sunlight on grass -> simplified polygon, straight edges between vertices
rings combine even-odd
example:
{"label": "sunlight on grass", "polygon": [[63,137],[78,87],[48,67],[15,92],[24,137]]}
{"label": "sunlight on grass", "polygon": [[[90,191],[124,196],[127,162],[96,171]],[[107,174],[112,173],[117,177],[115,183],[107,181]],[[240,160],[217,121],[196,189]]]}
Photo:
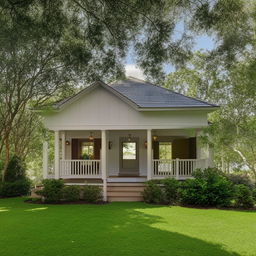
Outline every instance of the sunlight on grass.
{"label": "sunlight on grass", "polygon": [[24,210],[25,211],[33,212],[34,211],[39,211],[46,210],[49,208],[47,207],[39,207],[41,208],[36,208]]}
{"label": "sunlight on grass", "polygon": [[5,212],[10,211],[9,208],[5,207],[0,207],[0,212]]}
{"label": "sunlight on grass", "polygon": [[184,235],[210,243],[219,244],[224,249],[230,252],[235,250],[242,252],[240,255],[251,255],[256,256],[256,246],[250,245],[251,237],[249,234],[254,234],[256,231],[256,222],[251,222],[256,216],[256,212],[212,209],[198,209],[173,206],[174,207],[167,206],[160,208],[154,208],[136,209],[138,212],[153,216],[161,216],[161,219],[150,224],[151,227],[164,231],[177,233]]}

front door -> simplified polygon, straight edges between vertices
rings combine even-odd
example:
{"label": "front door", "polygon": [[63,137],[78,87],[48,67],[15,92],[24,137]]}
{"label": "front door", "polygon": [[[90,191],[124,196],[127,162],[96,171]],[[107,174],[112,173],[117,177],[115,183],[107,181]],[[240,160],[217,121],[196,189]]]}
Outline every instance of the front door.
{"label": "front door", "polygon": [[139,140],[138,138],[120,138],[120,166],[119,175],[124,176],[138,176],[139,174],[139,142],[138,144]]}

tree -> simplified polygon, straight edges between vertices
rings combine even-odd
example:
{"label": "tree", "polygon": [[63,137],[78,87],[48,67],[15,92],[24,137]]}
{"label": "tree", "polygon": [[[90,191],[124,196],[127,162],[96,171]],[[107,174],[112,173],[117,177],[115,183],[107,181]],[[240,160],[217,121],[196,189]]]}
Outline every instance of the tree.
{"label": "tree", "polygon": [[[79,84],[84,86],[89,82],[100,79],[108,82],[124,76],[123,60],[132,45],[137,55],[137,62],[151,81],[159,82],[163,77],[163,63],[173,64],[178,67],[184,66],[191,56],[194,36],[203,33],[213,34],[219,45],[210,55],[215,59],[224,56],[228,59],[233,59],[240,50],[253,45],[254,9],[253,1],[231,0],[185,0],[181,1],[135,0],[118,1],[110,0],[36,0],[24,1],[2,0],[0,4],[0,149],[0,157],[6,167],[11,153],[16,152],[23,157],[29,149],[22,149],[22,145],[31,145],[32,140],[25,125],[33,126],[31,131],[33,135],[36,125],[32,114],[28,113],[30,108],[36,105],[42,105],[60,98],[66,88],[74,89]],[[249,4],[253,7],[248,9]],[[22,142],[21,136],[25,138]]]}
{"label": "tree", "polygon": [[215,159],[217,165],[227,170],[231,167],[240,167],[248,169],[252,172],[256,181],[256,160],[255,156],[256,148],[256,101],[255,76],[252,72],[252,68],[255,64],[255,55],[251,54],[244,52],[240,62],[235,62],[228,69],[223,60],[211,59],[211,53],[197,53],[185,67],[169,75],[165,85],[170,88],[179,88],[185,94],[203,99],[221,105],[220,110],[210,114],[209,119],[212,124],[204,131],[211,136],[203,136],[203,140],[214,147]]}

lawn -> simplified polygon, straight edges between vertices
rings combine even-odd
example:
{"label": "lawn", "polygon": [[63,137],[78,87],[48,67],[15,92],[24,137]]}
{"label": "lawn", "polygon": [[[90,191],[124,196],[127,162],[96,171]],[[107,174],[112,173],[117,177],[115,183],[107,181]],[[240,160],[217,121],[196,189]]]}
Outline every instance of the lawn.
{"label": "lawn", "polygon": [[97,256],[153,255],[190,256],[204,256],[256,255],[256,212],[221,210],[212,209],[208,210],[177,207],[157,206],[148,205],[143,203],[114,203],[103,205],[39,205],[23,203],[23,198],[14,198],[12,199],[0,199],[0,255],[5,256],[40,255],[51,256],[61,255],[76,256],[82,255]]}

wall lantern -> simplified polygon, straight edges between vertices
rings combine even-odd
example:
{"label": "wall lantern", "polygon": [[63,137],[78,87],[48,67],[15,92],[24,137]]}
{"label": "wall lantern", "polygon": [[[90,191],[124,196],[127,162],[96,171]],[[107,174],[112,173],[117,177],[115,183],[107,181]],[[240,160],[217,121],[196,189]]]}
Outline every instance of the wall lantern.
{"label": "wall lantern", "polygon": [[157,141],[158,137],[157,135],[153,135],[153,140],[156,141]]}
{"label": "wall lantern", "polygon": [[128,141],[130,142],[132,139],[131,134],[128,134]]}
{"label": "wall lantern", "polygon": [[144,146],[147,150],[147,141],[144,142]]}
{"label": "wall lantern", "polygon": [[65,143],[65,145],[69,146],[70,145],[70,141],[68,140],[66,140]]}
{"label": "wall lantern", "polygon": [[109,141],[108,144],[108,149],[111,150],[113,145],[112,141]]}
{"label": "wall lantern", "polygon": [[90,132],[89,140],[91,141],[94,140],[93,134],[94,133]]}

